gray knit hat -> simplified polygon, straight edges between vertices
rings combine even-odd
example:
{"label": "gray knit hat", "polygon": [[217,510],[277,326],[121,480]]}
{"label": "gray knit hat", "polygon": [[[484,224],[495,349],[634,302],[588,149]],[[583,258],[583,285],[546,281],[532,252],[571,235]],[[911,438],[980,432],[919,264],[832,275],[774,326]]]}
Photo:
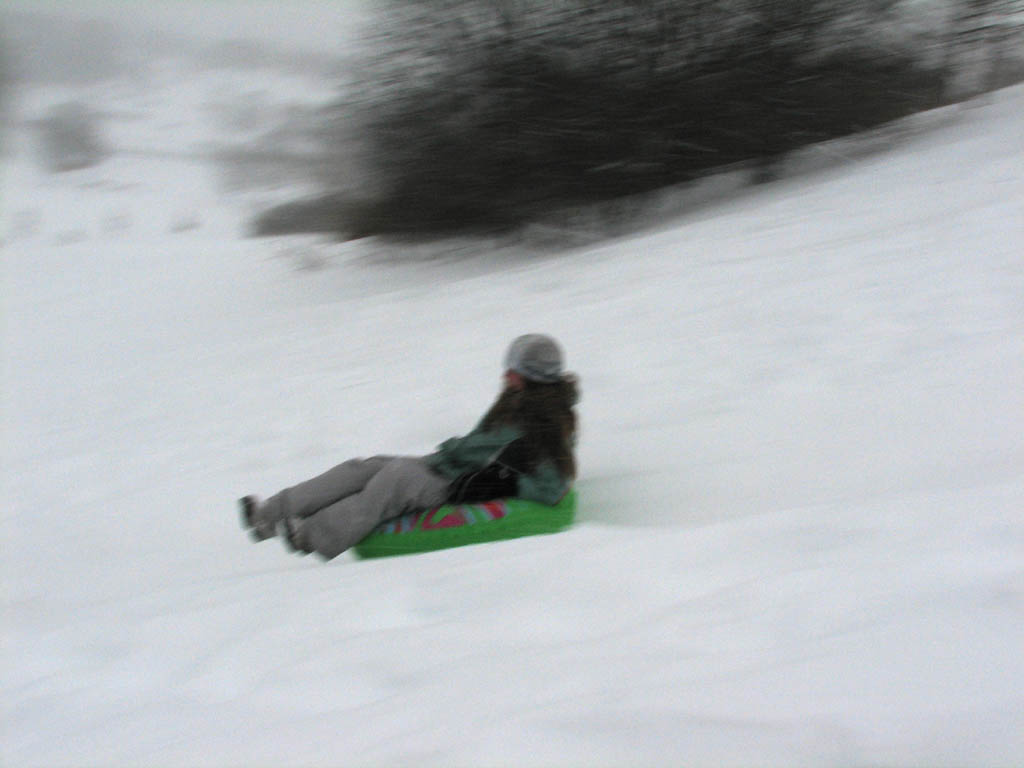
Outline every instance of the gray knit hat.
{"label": "gray knit hat", "polygon": [[518,373],[528,380],[541,383],[555,383],[562,379],[562,352],[555,340],[543,334],[528,334],[516,338],[511,344],[505,356],[505,369]]}

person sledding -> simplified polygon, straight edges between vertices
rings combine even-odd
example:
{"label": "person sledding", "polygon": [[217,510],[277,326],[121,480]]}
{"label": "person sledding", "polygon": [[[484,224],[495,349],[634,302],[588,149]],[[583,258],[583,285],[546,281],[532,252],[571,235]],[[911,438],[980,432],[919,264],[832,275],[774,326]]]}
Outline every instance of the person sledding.
{"label": "person sledding", "polygon": [[577,473],[574,452],[577,422],[574,406],[579,400],[578,377],[563,371],[563,355],[555,340],[543,334],[528,334],[513,340],[506,354],[502,390],[494,403],[470,434],[445,440],[434,453],[424,456],[381,456],[348,460],[320,475],[283,490],[263,501],[249,494],[240,500],[242,523],[257,542],[282,535],[288,547],[300,553],[316,553],[326,559],[334,558],[363,539],[385,520],[448,503],[469,503],[504,498],[520,498],[553,506],[570,490]]}

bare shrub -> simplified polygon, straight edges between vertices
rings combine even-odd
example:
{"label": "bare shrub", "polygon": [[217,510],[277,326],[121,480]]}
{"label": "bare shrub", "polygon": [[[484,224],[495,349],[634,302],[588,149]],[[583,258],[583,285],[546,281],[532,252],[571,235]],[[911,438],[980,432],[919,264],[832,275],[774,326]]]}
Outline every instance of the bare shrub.
{"label": "bare shrub", "polygon": [[91,109],[78,102],[66,102],[51,108],[45,116],[34,123],[41,162],[50,172],[64,172],[93,166],[105,159],[106,153],[100,134],[99,119]]}
{"label": "bare shrub", "polygon": [[940,56],[923,56],[911,0],[606,0],[489,0],[382,0],[376,29],[368,38],[364,63],[325,125],[331,147],[328,195],[275,210],[259,223],[273,233],[275,225],[307,226],[344,233],[445,232],[464,229],[503,230],[548,216],[553,208],[593,204],[677,184],[720,168],[746,164],[761,168],[756,178],[770,179],[775,161],[796,148],[860,131],[941,103],[948,76]]}

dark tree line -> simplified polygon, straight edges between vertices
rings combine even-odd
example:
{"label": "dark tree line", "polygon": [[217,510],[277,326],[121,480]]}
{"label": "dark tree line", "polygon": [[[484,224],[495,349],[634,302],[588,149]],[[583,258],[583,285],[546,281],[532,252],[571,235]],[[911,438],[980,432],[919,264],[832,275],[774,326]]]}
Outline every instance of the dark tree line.
{"label": "dark tree line", "polygon": [[953,5],[944,47],[945,57],[943,68],[950,80],[967,80],[966,85],[949,87],[952,94],[963,96],[995,90],[1024,78],[1024,62],[1019,54],[1024,44],[1021,31],[1024,26],[1024,3],[1020,0],[956,0]]}
{"label": "dark tree line", "polygon": [[605,200],[681,182],[722,166],[752,162],[769,173],[773,160],[800,146],[859,131],[944,102],[954,63],[941,46],[974,44],[987,50],[995,45],[993,25],[1008,18],[1005,5],[1020,0],[960,0],[938,31],[918,28],[907,0],[604,0],[422,0],[385,2],[348,95],[337,104],[328,134],[334,143],[325,176],[331,194],[313,204],[274,211],[257,224],[264,232],[311,226],[348,235],[511,227],[556,207]]}

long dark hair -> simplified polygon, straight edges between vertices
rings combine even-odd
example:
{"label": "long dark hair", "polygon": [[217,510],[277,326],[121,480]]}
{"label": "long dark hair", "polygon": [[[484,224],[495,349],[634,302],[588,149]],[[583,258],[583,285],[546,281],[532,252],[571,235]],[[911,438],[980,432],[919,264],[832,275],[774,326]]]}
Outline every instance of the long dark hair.
{"label": "long dark hair", "polygon": [[522,389],[506,387],[483,418],[481,424],[485,428],[506,425],[516,427],[524,432],[527,459],[525,469],[529,471],[546,458],[552,460],[563,477],[576,478],[576,466],[573,450],[578,419],[572,407],[579,401],[579,383],[576,375],[568,374],[556,383],[542,383],[525,380]]}

